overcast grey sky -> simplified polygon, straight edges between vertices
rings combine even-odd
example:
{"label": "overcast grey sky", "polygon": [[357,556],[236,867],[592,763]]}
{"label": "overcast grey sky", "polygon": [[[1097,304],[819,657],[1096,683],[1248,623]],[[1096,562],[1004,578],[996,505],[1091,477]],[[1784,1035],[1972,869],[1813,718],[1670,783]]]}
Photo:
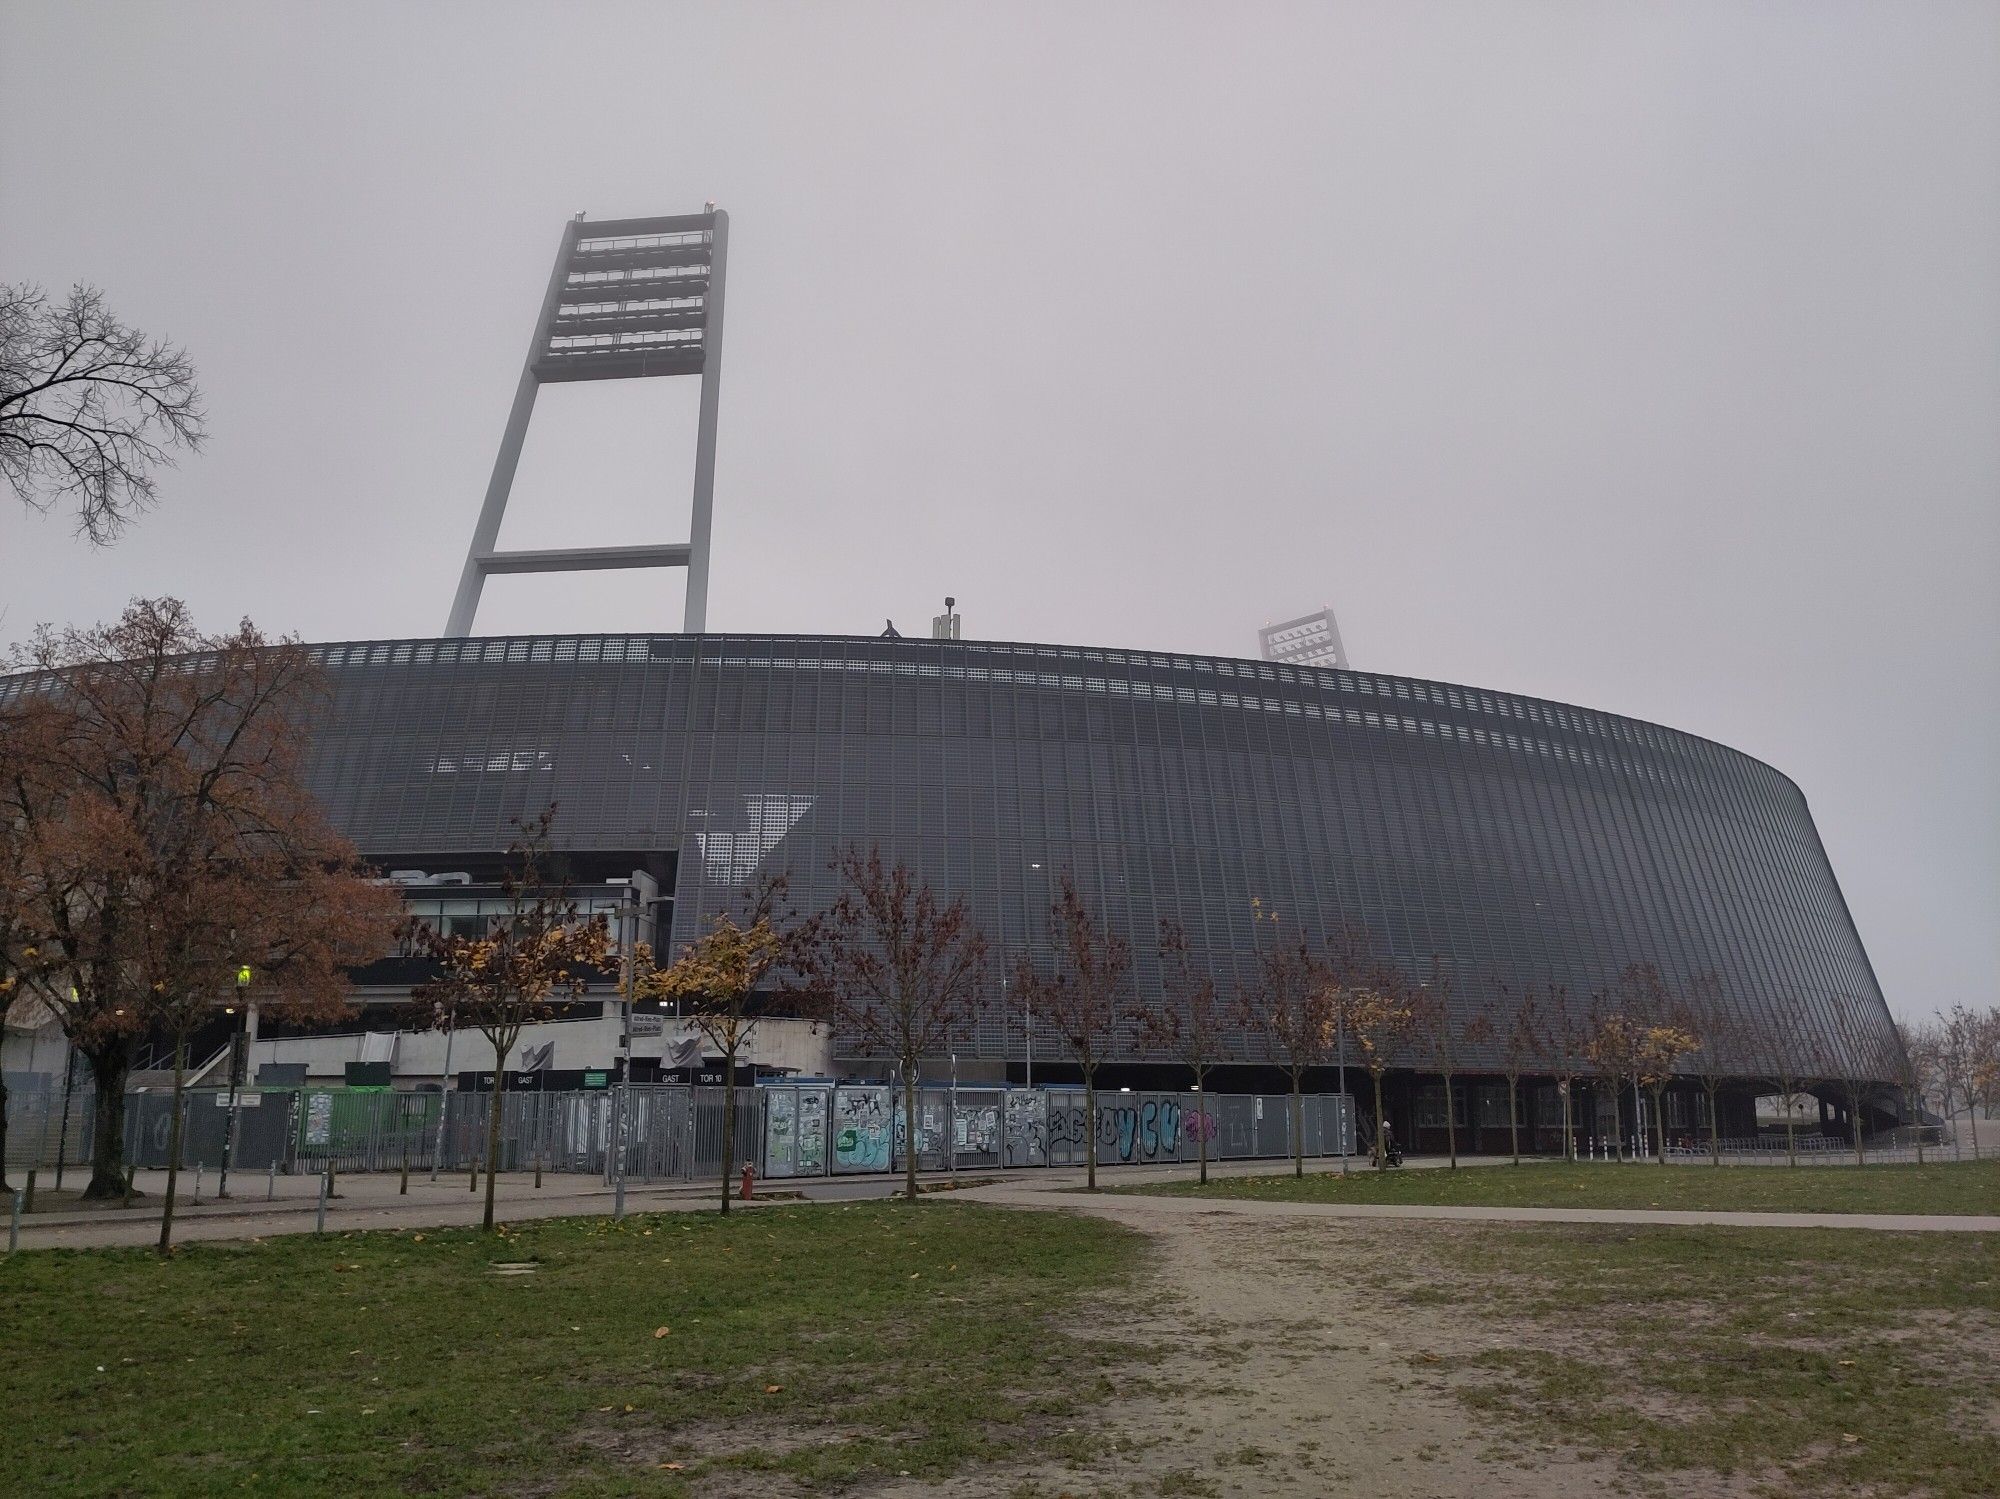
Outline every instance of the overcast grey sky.
{"label": "overcast grey sky", "polygon": [[[114,549],[93,553],[56,520],[0,504],[0,636],[112,615],[129,595],[177,593],[217,628],[241,616],[316,639],[431,634],[441,628],[563,220],[729,207],[733,234],[710,624],[736,630],[918,631],[951,591],[972,635],[1252,654],[1259,623],[1331,602],[1357,665],[1539,694],[1658,720],[1767,758],[1804,787],[1893,1009],[1994,998],[2000,928],[2000,4],[840,6],[496,5],[0,5],[0,279],[98,283],[125,318],[186,343],[203,374],[214,440],[162,481],[163,504]],[[684,539],[695,381],[560,385],[543,392],[503,545]],[[677,573],[494,580],[479,628],[677,629]]]}

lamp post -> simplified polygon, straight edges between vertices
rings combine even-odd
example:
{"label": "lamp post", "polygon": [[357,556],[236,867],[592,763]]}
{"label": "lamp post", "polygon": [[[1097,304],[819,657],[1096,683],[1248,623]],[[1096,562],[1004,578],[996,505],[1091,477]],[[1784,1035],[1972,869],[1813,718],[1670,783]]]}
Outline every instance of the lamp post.
{"label": "lamp post", "polygon": [[455,1028],[452,1019],[447,1018],[445,1055],[439,1085],[440,1103],[430,1178],[433,1183],[437,1182],[444,1143],[449,1095],[447,1091],[450,1083],[452,1046]]}
{"label": "lamp post", "polygon": [[230,1042],[228,1120],[217,1194],[219,1200],[227,1200],[229,1172],[238,1141],[240,1114],[240,1090],[247,1062],[244,1025],[247,992],[253,978],[252,966],[243,963],[237,970],[235,984],[236,1005],[229,1012],[237,1018]]}

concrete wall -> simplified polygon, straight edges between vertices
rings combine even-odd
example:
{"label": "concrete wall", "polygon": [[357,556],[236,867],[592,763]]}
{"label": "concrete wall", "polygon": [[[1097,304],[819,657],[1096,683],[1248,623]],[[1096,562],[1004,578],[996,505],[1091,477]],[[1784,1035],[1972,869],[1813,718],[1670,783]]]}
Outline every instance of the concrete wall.
{"label": "concrete wall", "polygon": [[[554,1043],[549,1066],[556,1069],[608,1068],[617,1057],[620,1020],[616,1016],[527,1026],[507,1065],[518,1066],[522,1051]],[[827,1028],[815,1022],[792,1019],[761,1020],[752,1031],[743,1061],[820,1077],[828,1074],[832,1062]],[[251,1075],[264,1063],[306,1063],[309,1078],[339,1080],[349,1062],[364,1060],[363,1034],[259,1040],[252,1049]],[[393,1074],[398,1080],[436,1081],[444,1071],[447,1041],[443,1032],[397,1032],[394,1037]],[[659,1035],[634,1034],[633,1053],[636,1058],[662,1058],[695,1032],[691,1022],[661,1015]],[[493,1070],[493,1048],[478,1032],[459,1032],[450,1043],[451,1073]],[[61,1066],[59,1050],[51,1066]]]}

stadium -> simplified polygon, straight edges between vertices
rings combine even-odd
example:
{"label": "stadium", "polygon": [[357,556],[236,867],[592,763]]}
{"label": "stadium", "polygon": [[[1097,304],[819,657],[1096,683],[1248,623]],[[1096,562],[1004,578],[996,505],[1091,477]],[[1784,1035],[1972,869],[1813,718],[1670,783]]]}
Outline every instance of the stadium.
{"label": "stadium", "polygon": [[[1775,769],[1711,741],[1619,716],[1497,692],[1362,672],[1074,646],[858,637],[632,635],[409,640],[320,647],[335,699],[317,739],[312,782],[339,825],[376,864],[412,881],[480,880],[521,820],[555,803],[558,841],[579,867],[637,877],[656,944],[677,948],[759,876],[784,872],[803,911],[832,901],[831,859],[844,848],[878,846],[948,893],[963,893],[996,955],[1042,954],[1056,876],[1070,871],[1110,928],[1132,941],[1137,997],[1159,993],[1158,924],[1180,922],[1197,963],[1227,994],[1250,979],[1273,916],[1318,936],[1351,922],[1413,978],[1442,962],[1464,1007],[1559,984],[1581,998],[1604,988],[1627,963],[1654,963],[1673,985],[1713,973],[1742,1043],[1731,1058],[1736,1133],[1777,1046],[1819,1058],[1818,1075],[1892,1080],[1895,1030],[1799,789]],[[955,1063],[963,1077],[1051,1082],[1067,1076],[1057,1038],[1009,1007],[997,963],[984,1016]],[[1391,1081],[1399,1135],[1427,1145],[1443,1101],[1410,1055]],[[1181,1086],[1129,1026],[1108,1085]],[[1276,1081],[1250,1038],[1213,1087],[1244,1091]],[[1482,1133],[1499,1125],[1490,1077],[1463,1083],[1454,1107]],[[1468,1073],[1499,1068],[1492,1045],[1466,1055]],[[835,1070],[866,1069],[832,1038]]]}
{"label": "stadium", "polygon": [[[1495,691],[1333,667],[1076,646],[964,640],[950,601],[931,638],[717,634],[706,623],[729,218],[711,205],[698,215],[566,224],[443,637],[315,646],[332,693],[312,749],[311,785],[337,825],[431,924],[474,931],[491,915],[505,852],[520,822],[555,806],[554,838],[584,905],[612,915],[621,938],[676,952],[755,880],[782,873],[801,912],[831,903],[837,854],[877,848],[948,896],[963,896],[994,957],[981,1019],[924,1076],[994,1085],[1074,1082],[1055,1034],[1005,993],[1008,964],[1050,961],[1049,913],[1058,877],[1071,875],[1108,928],[1132,943],[1134,1006],[1159,1000],[1161,923],[1185,930],[1193,966],[1229,997],[1253,981],[1261,948],[1292,932],[1318,943],[1355,930],[1413,984],[1443,974],[1461,1027],[1486,1011],[1496,1036],[1467,1043],[1449,1089],[1415,1047],[1399,1047],[1387,1090],[1397,1135],[1423,1150],[1443,1145],[1449,1120],[1471,1148],[1497,1149],[1519,1123],[1536,1149],[1560,1149],[1557,1089],[1529,1060],[1519,1109],[1498,1080],[1511,1005],[1560,990],[1581,1008],[1630,965],[1651,965],[1670,993],[1707,995],[1701,1073],[1728,1076],[1713,1123],[1731,1137],[1757,1133],[1755,1101],[1780,1074],[1817,1079],[1822,1124],[1840,1126],[1859,1103],[1867,1130],[1895,1123],[1902,1049],[1801,791],[1778,770],[1716,743],[1635,719]],[[701,380],[688,542],[506,552],[498,539],[538,389],[549,382],[682,376]],[[337,1036],[266,1026],[250,1053],[260,1077],[475,1086],[492,1063],[406,1025],[421,962],[404,953],[356,974],[356,1022]],[[687,570],[685,627],[679,634],[475,636],[483,581],[492,574],[658,567]],[[608,981],[563,1023],[537,1028],[507,1065],[524,1086],[602,1086],[606,1079],[715,1081],[696,1043],[666,1016],[624,1017]],[[755,1076],[882,1077],[882,1063],[775,1002],[751,1053]],[[1189,1082],[1126,1021],[1103,1081],[1114,1088],[1179,1089]],[[1240,1093],[1283,1088],[1271,1055],[1239,1029],[1213,1088]],[[1637,1133],[1636,1107],[1600,1086],[1574,1127],[1583,1137]],[[1703,1128],[1701,1090],[1681,1078],[1654,1129],[1690,1138]],[[1356,1092],[1343,1037],[1340,1054],[1310,1080],[1316,1092]]]}

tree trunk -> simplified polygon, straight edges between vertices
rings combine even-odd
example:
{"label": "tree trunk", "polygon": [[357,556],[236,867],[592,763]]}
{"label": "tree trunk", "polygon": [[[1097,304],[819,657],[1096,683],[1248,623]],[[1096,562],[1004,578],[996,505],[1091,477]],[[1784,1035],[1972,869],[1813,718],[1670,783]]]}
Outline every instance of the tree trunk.
{"label": "tree trunk", "polygon": [[1197,1135],[1199,1170],[1199,1182],[1204,1185],[1208,1182],[1208,1158],[1207,1145],[1208,1123],[1205,1107],[1206,1090],[1203,1085],[1205,1080],[1203,1073],[1197,1073],[1196,1079],[1197,1097]]}
{"label": "tree trunk", "polygon": [[1094,1067],[1085,1068],[1086,1108],[1086,1132],[1087,1190],[1093,1192],[1097,1191],[1096,1168],[1097,1105],[1094,1078]]}
{"label": "tree trunk", "polygon": [[1865,1165],[1866,1161],[1862,1130],[1862,1119],[1858,1089],[1851,1086],[1848,1090],[1850,1110],[1850,1124],[1857,1165]]}
{"label": "tree trunk", "polygon": [[84,1052],[95,1086],[91,1179],[83,1193],[85,1199],[100,1200],[123,1199],[126,1191],[124,1166],[125,1091],[132,1048],[129,1038],[120,1036],[108,1041],[100,1050]]}
{"label": "tree trunk", "polygon": [[1944,1117],[1953,1129],[1953,1145],[1954,1161],[1962,1163],[1963,1159],[1961,1133],[1957,1127],[1952,1107],[1953,1092],[1948,1081],[1943,1090],[1942,1102],[1944,1107]]}
{"label": "tree trunk", "polygon": [[486,1135],[486,1175],[483,1223],[484,1230],[491,1231],[495,1225],[495,1188],[506,1081],[504,1065],[505,1051],[496,1045],[496,1064],[493,1089],[491,1093]]}
{"label": "tree trunk", "polygon": [[1795,1137],[1795,1125],[1796,1095],[1786,1094],[1786,1131],[1788,1158],[1788,1164],[1794,1168],[1797,1164]]}
{"label": "tree trunk", "polygon": [[904,1153],[905,1200],[916,1202],[918,1194],[917,1181],[918,1134],[915,1071],[909,1059],[905,1057],[902,1070],[903,1086],[903,1113],[905,1124]]}
{"label": "tree trunk", "polygon": [[1707,1095],[1710,1119],[1711,1149],[1712,1164],[1718,1168],[1720,1164],[1719,1119],[1718,1098],[1719,1084],[1711,1084],[1707,1090]]}
{"label": "tree trunk", "polygon": [[1559,1091],[1562,1102],[1563,1155],[1565,1162],[1572,1163],[1576,1160],[1572,1113],[1572,1089],[1570,1079],[1562,1079]]}
{"label": "tree trunk", "polygon": [[1380,1072],[1373,1072],[1376,1132],[1374,1142],[1375,1167],[1379,1171],[1386,1169],[1386,1155],[1383,1136],[1385,1119],[1382,1086],[1382,1076]]}
{"label": "tree trunk", "polygon": [[1294,1070],[1292,1077],[1292,1122],[1293,1150],[1295,1165],[1295,1178],[1303,1179],[1303,1132],[1302,1081],[1299,1072]]}
{"label": "tree trunk", "polygon": [[725,1052],[724,1110],[721,1158],[721,1190],[720,1213],[725,1216],[730,1212],[730,1186],[734,1167],[735,1123],[736,1098],[734,1077],[736,1062],[736,1053],[733,1047]]}
{"label": "tree trunk", "polygon": [[157,1250],[162,1258],[171,1254],[171,1239],[179,1168],[183,1142],[187,1041],[184,1033],[176,1037],[169,1134],[167,1176]]}
{"label": "tree trunk", "polygon": [[1451,1169],[1458,1170],[1455,1127],[1455,1085],[1452,1075],[1445,1074],[1445,1110],[1447,1123],[1448,1151]]}
{"label": "tree trunk", "polygon": [[1658,1164],[1665,1166],[1665,1152],[1666,1146],[1663,1101],[1663,1088],[1655,1087],[1649,1090],[1652,1094],[1655,1114],[1654,1123],[1654,1138],[1656,1160]]}
{"label": "tree trunk", "polygon": [[[1914,1137],[1916,1142],[1917,1162],[1921,1168],[1925,1163],[1922,1116],[1922,1107],[1920,1101],[1911,1096],[1911,1090],[1906,1089],[1906,1104],[1914,1118]],[[4,1154],[4,1137],[0,1137],[0,1154]]]}
{"label": "tree trunk", "polygon": [[1513,1163],[1518,1166],[1520,1162],[1518,1111],[1518,1079],[1511,1075],[1508,1080],[1510,1139]]}
{"label": "tree trunk", "polygon": [[0,1075],[0,1194],[6,1194],[9,1190],[6,1173],[7,1118],[8,1096],[4,1075]]}

